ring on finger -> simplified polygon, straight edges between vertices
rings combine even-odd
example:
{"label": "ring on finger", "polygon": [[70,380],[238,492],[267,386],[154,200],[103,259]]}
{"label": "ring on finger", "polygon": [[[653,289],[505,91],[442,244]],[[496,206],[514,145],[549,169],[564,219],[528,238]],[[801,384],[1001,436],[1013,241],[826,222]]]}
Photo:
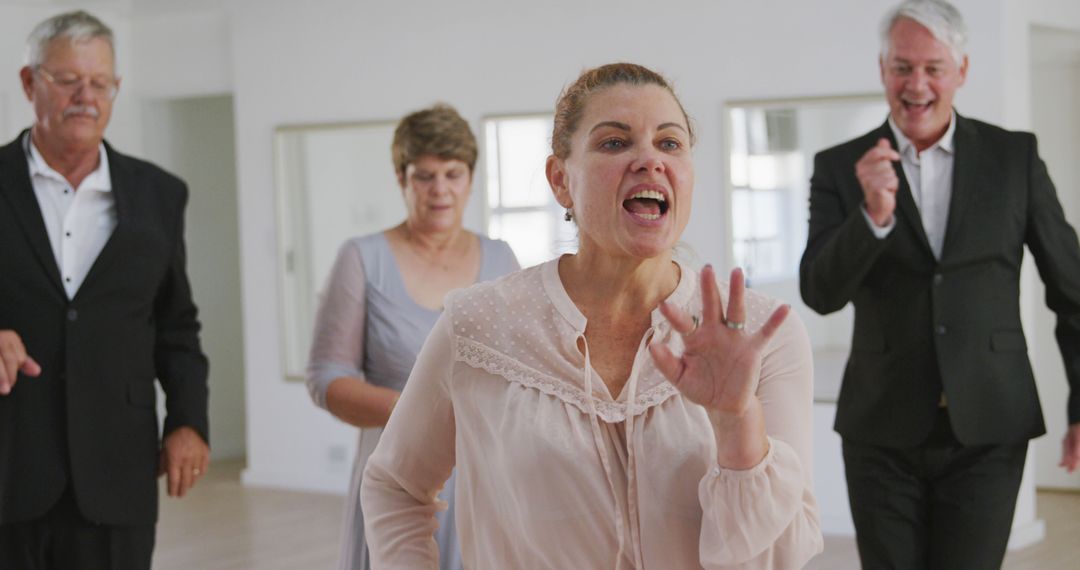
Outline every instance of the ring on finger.
{"label": "ring on finger", "polygon": [[692,315],[692,329],[686,334],[692,334],[697,331],[700,325],[700,317],[696,315]]}
{"label": "ring on finger", "polygon": [[725,326],[733,330],[743,330],[745,327],[745,323],[741,322],[737,322],[726,320],[724,320]]}
{"label": "ring on finger", "polygon": [[194,468],[192,471],[193,475],[197,476],[201,474],[201,470],[198,468]]}

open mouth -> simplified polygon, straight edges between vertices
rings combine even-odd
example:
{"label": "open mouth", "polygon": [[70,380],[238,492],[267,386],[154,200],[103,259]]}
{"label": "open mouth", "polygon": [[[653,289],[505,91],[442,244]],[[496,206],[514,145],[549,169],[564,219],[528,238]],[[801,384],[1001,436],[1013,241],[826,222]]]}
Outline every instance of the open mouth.
{"label": "open mouth", "polygon": [[630,213],[644,220],[657,220],[664,216],[669,209],[669,205],[663,193],[655,190],[643,190],[635,193],[623,202],[623,208]]}
{"label": "open mouth", "polygon": [[906,100],[901,100],[905,110],[913,112],[921,112],[929,110],[932,106],[934,102],[933,100],[928,101],[924,103],[914,101]]}

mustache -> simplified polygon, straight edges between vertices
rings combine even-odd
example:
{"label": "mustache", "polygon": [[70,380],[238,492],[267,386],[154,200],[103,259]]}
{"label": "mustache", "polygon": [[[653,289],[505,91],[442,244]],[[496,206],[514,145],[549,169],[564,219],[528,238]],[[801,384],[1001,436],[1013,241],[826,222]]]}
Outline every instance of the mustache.
{"label": "mustache", "polygon": [[63,117],[66,118],[72,115],[88,115],[93,118],[98,118],[100,113],[96,107],[84,105],[74,105],[64,109],[63,113]]}

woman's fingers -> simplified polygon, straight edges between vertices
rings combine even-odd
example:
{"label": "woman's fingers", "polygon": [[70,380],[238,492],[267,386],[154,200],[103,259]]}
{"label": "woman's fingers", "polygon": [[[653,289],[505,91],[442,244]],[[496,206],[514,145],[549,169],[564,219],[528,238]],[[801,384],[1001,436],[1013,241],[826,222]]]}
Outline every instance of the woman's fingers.
{"label": "woman's fingers", "polygon": [[661,313],[671,324],[673,329],[681,334],[686,335],[694,332],[697,326],[691,316],[681,309],[665,301],[660,304],[660,309]]}
{"label": "woman's fingers", "polygon": [[677,385],[682,375],[684,365],[681,359],[675,356],[667,346],[661,342],[652,342],[649,346],[650,353],[652,354],[656,367],[673,385]]}
{"label": "woman's fingers", "polygon": [[766,322],[754,336],[756,345],[760,349],[764,347],[771,340],[787,317],[791,310],[790,305],[784,304],[777,307]]}
{"label": "woman's fingers", "polygon": [[744,326],[746,321],[745,300],[745,281],[743,272],[740,268],[736,268],[731,271],[729,290],[729,295],[725,321],[734,325]]}
{"label": "woman's fingers", "polygon": [[723,311],[722,307],[714,269],[713,269],[710,263],[701,270],[701,287],[703,308],[702,317],[704,323],[715,323],[720,321],[723,317]]}

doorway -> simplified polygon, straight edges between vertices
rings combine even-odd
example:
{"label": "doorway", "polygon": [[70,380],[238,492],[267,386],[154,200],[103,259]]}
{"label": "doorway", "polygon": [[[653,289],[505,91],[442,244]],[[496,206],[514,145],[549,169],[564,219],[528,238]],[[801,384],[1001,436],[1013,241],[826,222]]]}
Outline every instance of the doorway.
{"label": "doorway", "polygon": [[212,460],[241,457],[245,454],[244,355],[240,284],[239,243],[233,98],[229,95],[148,101],[143,105],[141,133],[145,158],[186,180],[190,192],[185,221],[188,273],[202,326],[201,336],[202,346],[210,362],[209,391],[209,416]]}

